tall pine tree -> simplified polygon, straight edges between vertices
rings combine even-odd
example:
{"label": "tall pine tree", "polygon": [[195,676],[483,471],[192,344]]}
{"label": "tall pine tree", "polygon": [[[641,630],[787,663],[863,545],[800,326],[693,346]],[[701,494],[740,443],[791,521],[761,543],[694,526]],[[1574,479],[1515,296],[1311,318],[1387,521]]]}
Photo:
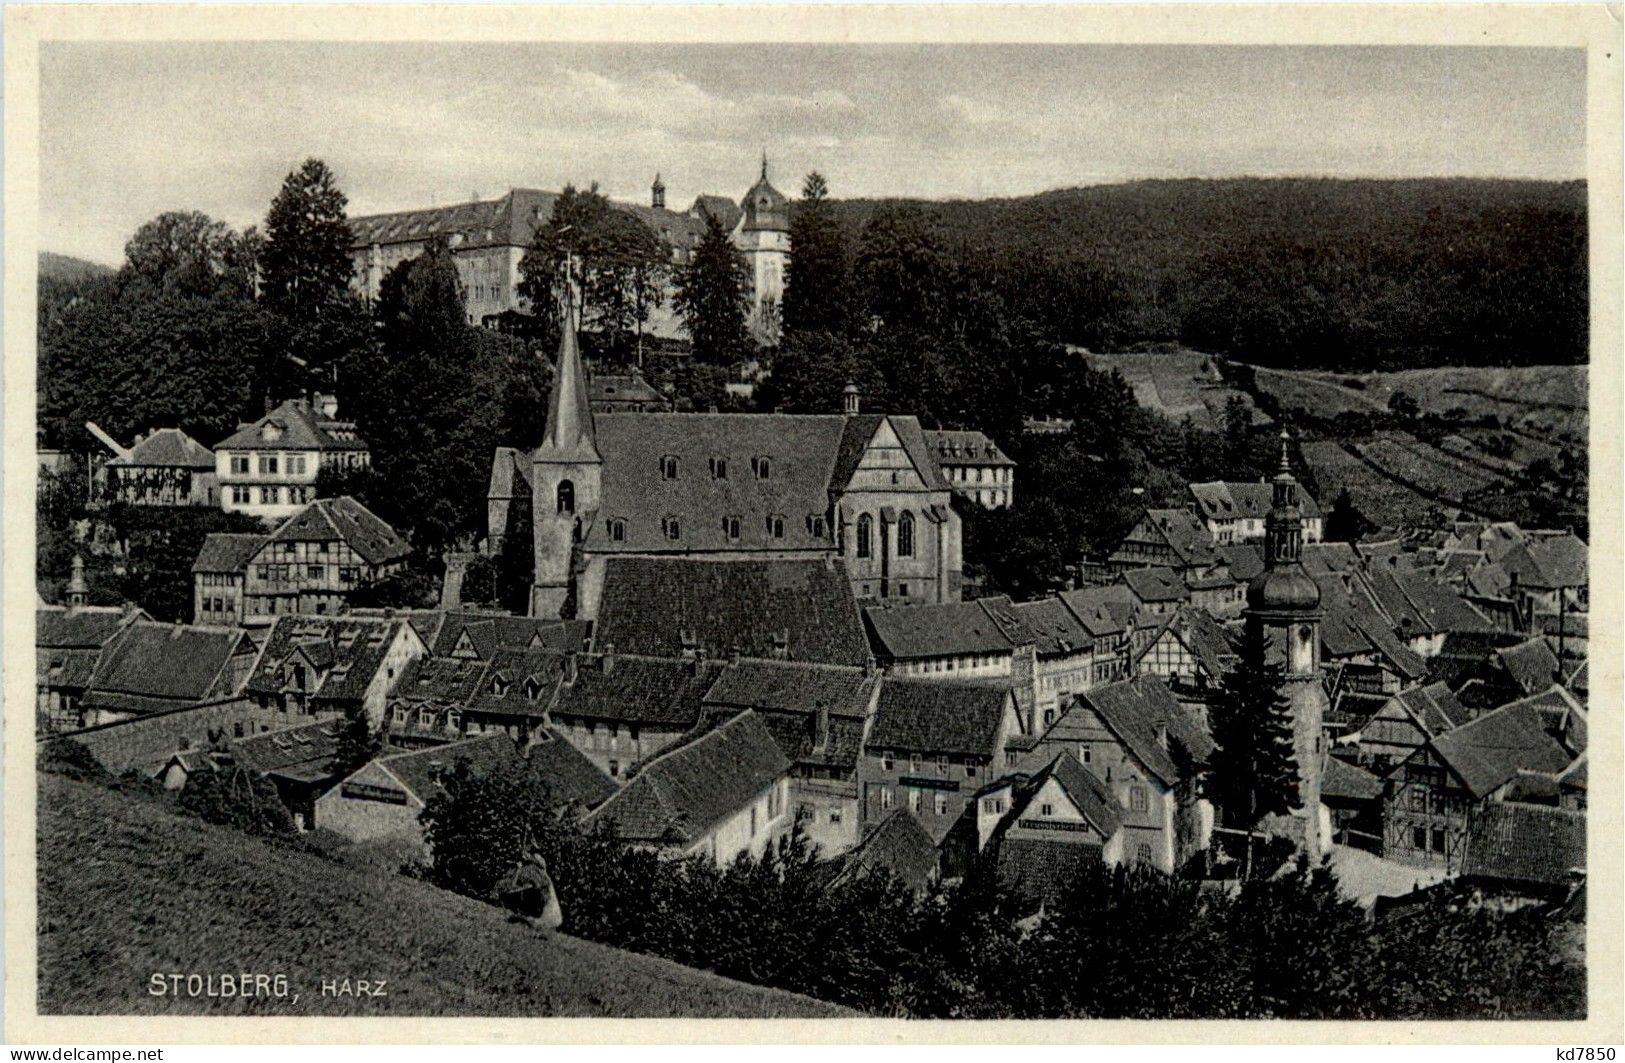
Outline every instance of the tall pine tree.
{"label": "tall pine tree", "polygon": [[1298,766],[1294,755],[1291,707],[1283,692],[1283,666],[1267,660],[1261,637],[1250,634],[1237,667],[1225,676],[1209,711],[1212,733],[1217,748],[1212,759],[1208,788],[1229,826],[1248,832],[1243,878],[1251,878],[1254,832],[1266,816],[1283,815],[1300,806]]}
{"label": "tall pine tree", "polygon": [[750,347],[745,322],[750,299],[748,276],[744,262],[718,219],[707,212],[706,231],[687,266],[681,271],[674,305],[692,341],[694,357],[699,361],[715,365],[727,365],[744,355]]}
{"label": "tall pine tree", "polygon": [[273,309],[293,317],[310,317],[329,304],[347,296],[353,268],[350,250],[352,235],[345,214],[347,198],[337,185],[334,174],[323,161],[313,158],[305,160],[299,169],[288,174],[266,217],[266,241],[260,256],[261,282],[264,301]]}
{"label": "tall pine tree", "polygon": [[827,184],[821,174],[815,171],[807,174],[802,191],[802,199],[790,223],[791,257],[787,271],[783,308],[783,320],[786,336],[823,332],[833,334],[843,333],[852,324],[850,303],[851,261],[844,234],[827,200]]}

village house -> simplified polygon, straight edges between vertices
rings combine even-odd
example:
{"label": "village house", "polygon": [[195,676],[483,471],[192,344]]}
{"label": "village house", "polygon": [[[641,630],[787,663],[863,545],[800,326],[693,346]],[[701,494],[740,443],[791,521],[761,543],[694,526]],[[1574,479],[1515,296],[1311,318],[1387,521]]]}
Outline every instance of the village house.
{"label": "village house", "polygon": [[474,660],[489,660],[502,649],[545,649],[561,653],[586,651],[590,640],[591,624],[583,621],[528,617],[466,609],[435,609],[431,610],[358,610],[355,615],[383,615],[404,617],[412,624],[427,645],[432,656]]}
{"label": "village house", "polygon": [[1586,881],[1586,815],[1582,812],[1507,802],[1497,802],[1487,805],[1472,822],[1460,867],[1460,882],[1487,893],[1534,902],[1557,903],[1569,900]]}
{"label": "village house", "polygon": [[1238,658],[1237,650],[1225,629],[1205,610],[1192,606],[1186,606],[1163,618],[1160,629],[1145,649],[1137,655],[1134,671],[1138,675],[1153,675],[1162,678],[1172,689],[1199,697],[1211,695]]}
{"label": "village house", "polygon": [[1000,880],[1019,894],[1043,901],[1054,902],[1084,867],[1091,865],[1117,866],[1124,861],[1123,817],[1113,792],[1069,753],[1044,753],[1051,758],[1029,777],[1010,777],[978,794],[978,834],[988,858],[995,861]]}
{"label": "village house", "polygon": [[1029,721],[1029,731],[1052,722],[1058,705],[1064,703],[1071,693],[1091,688],[1099,682],[1100,642],[1106,642],[1105,656],[1109,659],[1115,655],[1109,634],[1099,623],[1075,614],[1059,596],[1009,606],[1006,611],[1020,623],[1024,638],[1031,639],[1034,656],[1033,703],[1040,724]]}
{"label": "village house", "polygon": [[1219,559],[1208,531],[1189,510],[1177,508],[1147,508],[1142,516],[1107,560],[1108,567],[1116,573],[1156,566],[1172,569],[1177,574],[1210,567]]}
{"label": "village house", "polygon": [[[96,607],[79,604],[78,593],[68,606],[39,605],[35,611],[35,650],[36,727],[39,735],[74,730],[85,725],[81,705],[101,651],[129,625],[138,620],[151,620],[144,612],[132,606]],[[82,579],[83,561],[75,557],[75,573]]]}
{"label": "village house", "polygon": [[874,712],[881,678],[863,669],[788,662],[736,659],[721,670],[701,701],[710,717],[730,718],[747,709],[755,712],[792,765],[788,800],[809,839],[829,858],[857,845],[861,820],[857,772],[866,728]]}
{"label": "village house", "polygon": [[1190,602],[1190,591],[1180,573],[1170,567],[1149,567],[1129,570],[1121,574],[1120,579],[1129,590],[1137,618],[1170,616]]}
{"label": "village house", "polygon": [[1009,508],[1013,506],[1013,481],[1016,462],[1003,452],[982,432],[971,430],[928,430],[924,434],[928,449],[934,456],[943,476],[957,494],[987,509]]}
{"label": "village house", "polygon": [[1340,744],[1351,747],[1358,765],[1382,777],[1433,739],[1469,721],[1471,714],[1443,682],[1406,689],[1389,697],[1368,717],[1343,719],[1335,727]]}
{"label": "village house", "polygon": [[652,848],[674,856],[705,856],[721,866],[744,854],[759,855],[788,831],[791,824],[789,793],[791,764],[758,716],[750,709],[659,754],[583,822],[588,830],[608,829],[618,838],[636,846]]}
{"label": "village house", "polygon": [[600,604],[594,621],[592,643],[595,651],[671,658],[696,656],[714,659],[738,656],[862,667],[869,662],[870,652],[859,610],[841,565],[829,560],[777,561],[718,561],[617,557],[606,562]]}
{"label": "village house", "polygon": [[334,615],[347,611],[354,593],[401,570],[411,548],[395,530],[350,496],[318,500],[301,508],[267,536],[212,532],[206,539],[193,568],[194,616],[202,623],[264,625],[283,615]]}
{"label": "village house", "polygon": [[889,874],[905,887],[916,892],[925,890],[938,878],[940,854],[932,837],[906,808],[899,808],[867,828],[858,844],[831,863],[830,886],[876,874]]}
{"label": "village house", "polygon": [[236,693],[242,688],[255,659],[255,647],[242,631],[227,628],[197,627],[137,620],[126,625],[103,646],[89,677],[80,705],[83,726],[93,726],[176,709]]}
{"label": "village house", "polygon": [[389,692],[387,726],[393,743],[404,746],[431,745],[487,733],[504,733],[523,747],[545,727],[551,702],[562,679],[576,667],[576,658],[556,650],[496,647],[490,659],[427,656],[409,663]]}
{"label": "village house", "polygon": [[589,404],[593,414],[617,413],[672,412],[672,402],[647,381],[639,370],[626,374],[614,374],[594,373],[588,376]]}
{"label": "village house", "polygon": [[1006,595],[966,602],[904,605],[899,603],[868,606],[862,615],[876,662],[890,674],[919,678],[957,679],[1011,677],[1024,686],[1031,683],[1035,665],[1034,640]]}
{"label": "village house", "polygon": [[285,713],[291,718],[336,716],[362,711],[375,729],[384,723],[388,693],[412,660],[424,656],[427,650],[417,632],[403,620],[365,619],[352,617],[282,616],[275,621],[243,692],[263,710]]}
{"label": "village house", "polygon": [[1007,740],[1024,733],[1022,715],[1013,691],[990,682],[945,682],[887,676],[883,681],[858,772],[865,824],[878,822],[896,808],[907,808],[939,844],[966,812],[979,789],[1004,770]]}
{"label": "village house", "polygon": [[1360,849],[1380,855],[1382,851],[1382,817],[1384,784],[1382,779],[1363,768],[1328,753],[1323,759],[1321,778],[1321,802],[1329,812],[1333,843]]}
{"label": "village house", "polygon": [[1178,701],[1160,677],[1142,676],[1077,694],[1061,717],[1040,736],[1030,757],[1039,762],[1062,753],[1074,757],[1112,792],[1122,814],[1122,857],[1172,873],[1196,853],[1207,850],[1213,827],[1213,809],[1197,791],[1197,773],[1212,753],[1213,744],[1205,726],[1196,715]]}
{"label": "village house", "polygon": [[310,831],[316,827],[315,802],[339,780],[337,764],[343,721],[326,720],[251,735],[229,741],[226,752],[231,762],[262,774],[273,783],[281,800],[301,829]]}
{"label": "village house", "polygon": [[316,480],[321,469],[351,470],[370,467],[370,449],[356,434],[354,422],[338,420],[336,398],[318,394],[313,401],[291,398],[255,422],[240,424],[238,430],[213,448],[222,509],[228,512],[243,512],[271,522],[290,516],[316,498]]}
{"label": "village house", "polygon": [[548,715],[554,727],[610,778],[621,781],[631,777],[638,768],[691,733],[704,718],[704,699],[722,666],[719,662],[602,653],[580,659],[569,658]]}
{"label": "village house", "polygon": [[1569,754],[1545,731],[1539,711],[1529,703],[1505,706],[1433,737],[1390,771],[1385,779],[1384,820],[1384,857],[1412,866],[1436,866],[1460,873],[1472,823],[1490,803],[1501,800],[1522,771],[1558,773],[1572,762]]}
{"label": "village house", "polygon": [[132,446],[126,448],[91,421],[85,427],[113,453],[103,462],[93,462],[93,477],[99,488],[98,501],[148,506],[196,506],[213,507],[219,505],[218,483],[215,458],[211,451],[179,428],[161,428],[137,435]]}
{"label": "village house", "polygon": [[[1273,487],[1267,482],[1235,482],[1215,481],[1188,484],[1191,510],[1202,522],[1211,544],[1263,543],[1266,536],[1266,520],[1273,503]],[[1315,498],[1300,489],[1298,493],[1302,542],[1307,545],[1320,542],[1323,534],[1323,515]]]}
{"label": "village house", "polygon": [[1091,668],[1091,686],[1118,681],[1130,675],[1135,648],[1134,597],[1126,584],[1119,583],[1107,586],[1088,587],[1060,592],[1057,596],[1088,630],[1093,640],[1093,662]]}

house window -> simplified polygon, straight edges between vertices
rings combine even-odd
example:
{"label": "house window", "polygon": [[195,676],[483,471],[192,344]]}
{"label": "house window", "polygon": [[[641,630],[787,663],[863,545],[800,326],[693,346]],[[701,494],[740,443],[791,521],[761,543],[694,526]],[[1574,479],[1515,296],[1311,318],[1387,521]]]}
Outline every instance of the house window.
{"label": "house window", "polygon": [[917,774],[921,771],[921,759],[918,753],[910,754],[910,769],[912,773]]}
{"label": "house window", "polygon": [[909,805],[911,811],[917,814],[921,811],[922,801],[922,795],[920,790],[916,789],[910,789],[909,794]]}
{"label": "house window", "polygon": [[573,514],[575,510],[575,503],[573,482],[567,479],[559,482],[556,492],[557,512],[561,514]]}
{"label": "house window", "polygon": [[306,574],[308,579],[321,579],[324,574],[324,566],[317,564],[306,566]]}
{"label": "house window", "polygon": [[448,730],[455,732],[460,732],[463,730],[461,713],[457,711],[449,711],[447,719],[447,724]]}
{"label": "house window", "polygon": [[1040,807],[1040,815],[1047,818],[1052,816],[1054,811],[1054,806],[1050,803],[1042,803]]}
{"label": "house window", "polygon": [[914,520],[911,513],[904,512],[899,519],[897,531],[897,551],[899,557],[912,557],[914,553]]}
{"label": "house window", "polygon": [[404,725],[407,721],[409,713],[407,709],[403,706],[398,706],[395,711],[394,715],[396,723]]}
{"label": "house window", "polygon": [[723,530],[727,538],[731,541],[737,541],[740,537],[740,518],[737,516],[725,516],[722,521]]}
{"label": "house window", "polygon": [[1131,810],[1137,812],[1144,812],[1148,810],[1148,795],[1146,789],[1140,786],[1133,786],[1130,790],[1130,802]]}
{"label": "house window", "polygon": [[259,472],[262,474],[274,474],[278,473],[278,456],[273,454],[260,455],[259,460]]}
{"label": "house window", "polygon": [[713,479],[722,480],[727,479],[727,459],[723,457],[714,457],[709,460],[710,472]]}
{"label": "house window", "polygon": [[1424,851],[1427,849],[1427,833],[1426,828],[1420,827],[1413,828],[1412,837],[1413,848]]}
{"label": "house window", "polygon": [[230,470],[232,474],[236,474],[245,475],[249,473],[249,459],[247,455],[232,455],[230,459]]}
{"label": "house window", "polygon": [[939,774],[947,774],[948,768],[948,758],[944,755],[939,755],[937,762]]}
{"label": "house window", "polygon": [[766,456],[752,457],[752,472],[756,479],[761,480],[771,479],[771,459]]}
{"label": "house window", "polygon": [[822,516],[812,515],[807,518],[807,528],[810,535],[821,538],[825,534],[824,529],[824,520]]}
{"label": "house window", "polygon": [[872,518],[867,514],[861,514],[857,523],[856,548],[856,557],[861,558],[867,558],[871,557]]}
{"label": "house window", "polygon": [[626,530],[625,520],[618,518],[607,520],[606,525],[609,540],[615,542],[621,542],[625,540]]}
{"label": "house window", "polygon": [[1079,756],[1080,762],[1086,765],[1091,762],[1091,749],[1085,744],[1080,744],[1079,749]]}
{"label": "house window", "polygon": [[[906,581],[898,584],[898,588],[899,596],[904,597],[909,596],[909,587]],[[952,662],[950,662],[950,671],[952,668]]]}
{"label": "house window", "polygon": [[660,466],[662,478],[666,480],[676,480],[678,477],[678,457],[671,455],[666,455],[661,458]]}
{"label": "house window", "polygon": [[879,802],[882,810],[890,810],[893,806],[893,794],[891,788],[883,786],[879,788]]}
{"label": "house window", "polygon": [[1137,848],[1137,861],[1142,864],[1150,866],[1154,861],[1152,847],[1147,843],[1141,843]]}
{"label": "house window", "polygon": [[1444,853],[1446,850],[1446,834],[1444,829],[1436,827],[1432,829],[1432,850],[1437,853]]}
{"label": "house window", "polygon": [[766,526],[768,535],[775,539],[783,539],[785,534],[785,519],[782,515],[774,514],[766,517]]}
{"label": "house window", "polygon": [[833,808],[829,813],[829,823],[832,825],[840,825],[843,821],[842,811]]}
{"label": "house window", "polygon": [[1053,724],[1055,719],[1055,709],[1046,709],[1043,714],[1043,721],[1046,727],[1047,727]]}
{"label": "house window", "polygon": [[340,578],[341,582],[353,583],[359,580],[359,566],[340,566]]}
{"label": "house window", "polygon": [[983,800],[983,806],[985,814],[998,814],[1003,812],[1003,804],[1002,799],[996,798],[988,798]]}
{"label": "house window", "polygon": [[967,778],[974,778],[978,775],[977,765],[968,762],[965,766],[965,774]]}
{"label": "house window", "polygon": [[893,752],[887,751],[882,754],[882,764],[885,771],[892,771],[895,767],[895,758]]}
{"label": "house window", "polygon": [[947,799],[945,794],[940,792],[935,795],[934,802],[934,808],[936,815],[941,816],[947,814]]}
{"label": "house window", "polygon": [[289,474],[302,475],[306,472],[306,460],[304,455],[288,455],[288,470]]}
{"label": "house window", "polygon": [[678,541],[680,538],[680,521],[676,516],[668,515],[662,519],[662,531],[665,537],[670,541]]}
{"label": "house window", "polygon": [[609,774],[613,777],[618,778],[620,773],[620,765],[618,760],[612,759],[608,761],[609,769]]}

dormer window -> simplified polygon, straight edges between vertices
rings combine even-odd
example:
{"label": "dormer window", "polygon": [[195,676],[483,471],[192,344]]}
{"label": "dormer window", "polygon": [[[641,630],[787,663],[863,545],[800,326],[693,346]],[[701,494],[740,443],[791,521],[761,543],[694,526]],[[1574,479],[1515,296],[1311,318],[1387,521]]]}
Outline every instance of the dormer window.
{"label": "dormer window", "polygon": [[670,541],[678,541],[680,538],[680,521],[676,516],[668,515],[662,519],[662,532],[666,539]]}
{"label": "dormer window", "polygon": [[676,480],[678,477],[678,457],[671,455],[666,455],[661,458],[660,467],[663,480]]}
{"label": "dormer window", "polygon": [[731,541],[737,541],[740,537],[740,518],[737,516],[725,516],[722,520],[722,527],[727,538]]}
{"label": "dormer window", "polygon": [[606,529],[609,540],[613,542],[624,542],[626,537],[626,523],[624,519],[614,518],[606,521]]}
{"label": "dormer window", "polygon": [[542,683],[535,676],[527,678],[524,687],[525,697],[532,702],[540,699],[542,692]]}
{"label": "dormer window", "polygon": [[766,517],[766,529],[769,536],[774,539],[783,539],[785,535],[785,519],[783,515],[773,514]]}
{"label": "dormer window", "polygon": [[499,698],[505,696],[510,686],[509,682],[502,675],[498,675],[492,678],[490,686],[492,695]]}
{"label": "dormer window", "polygon": [[752,472],[756,479],[761,480],[771,479],[771,459],[766,456],[752,457]]}
{"label": "dormer window", "polygon": [[712,457],[709,462],[711,475],[713,479],[720,480],[724,480],[728,478],[728,470],[727,459],[724,457]]}

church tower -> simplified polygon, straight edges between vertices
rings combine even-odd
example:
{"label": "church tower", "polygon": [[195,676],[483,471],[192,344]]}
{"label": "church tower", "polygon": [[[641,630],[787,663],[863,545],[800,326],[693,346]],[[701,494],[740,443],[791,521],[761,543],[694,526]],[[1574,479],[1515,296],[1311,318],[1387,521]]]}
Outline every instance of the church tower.
{"label": "church tower", "polygon": [[1264,645],[1265,661],[1283,665],[1283,691],[1292,709],[1294,750],[1299,776],[1299,795],[1303,807],[1291,816],[1298,823],[1279,825],[1300,837],[1312,861],[1323,855],[1321,792],[1322,762],[1325,752],[1323,721],[1330,704],[1320,675],[1320,589],[1302,566],[1302,517],[1296,481],[1291,472],[1287,449],[1288,435],[1283,430],[1280,466],[1273,483],[1272,507],[1266,522],[1266,569],[1248,586],[1245,622],[1249,641]]}
{"label": "church tower", "polygon": [[539,617],[560,617],[573,585],[576,547],[597,510],[601,495],[602,459],[596,445],[594,424],[572,315],[566,309],[543,439],[532,455],[532,505],[534,544],[534,572],[530,614]]}

